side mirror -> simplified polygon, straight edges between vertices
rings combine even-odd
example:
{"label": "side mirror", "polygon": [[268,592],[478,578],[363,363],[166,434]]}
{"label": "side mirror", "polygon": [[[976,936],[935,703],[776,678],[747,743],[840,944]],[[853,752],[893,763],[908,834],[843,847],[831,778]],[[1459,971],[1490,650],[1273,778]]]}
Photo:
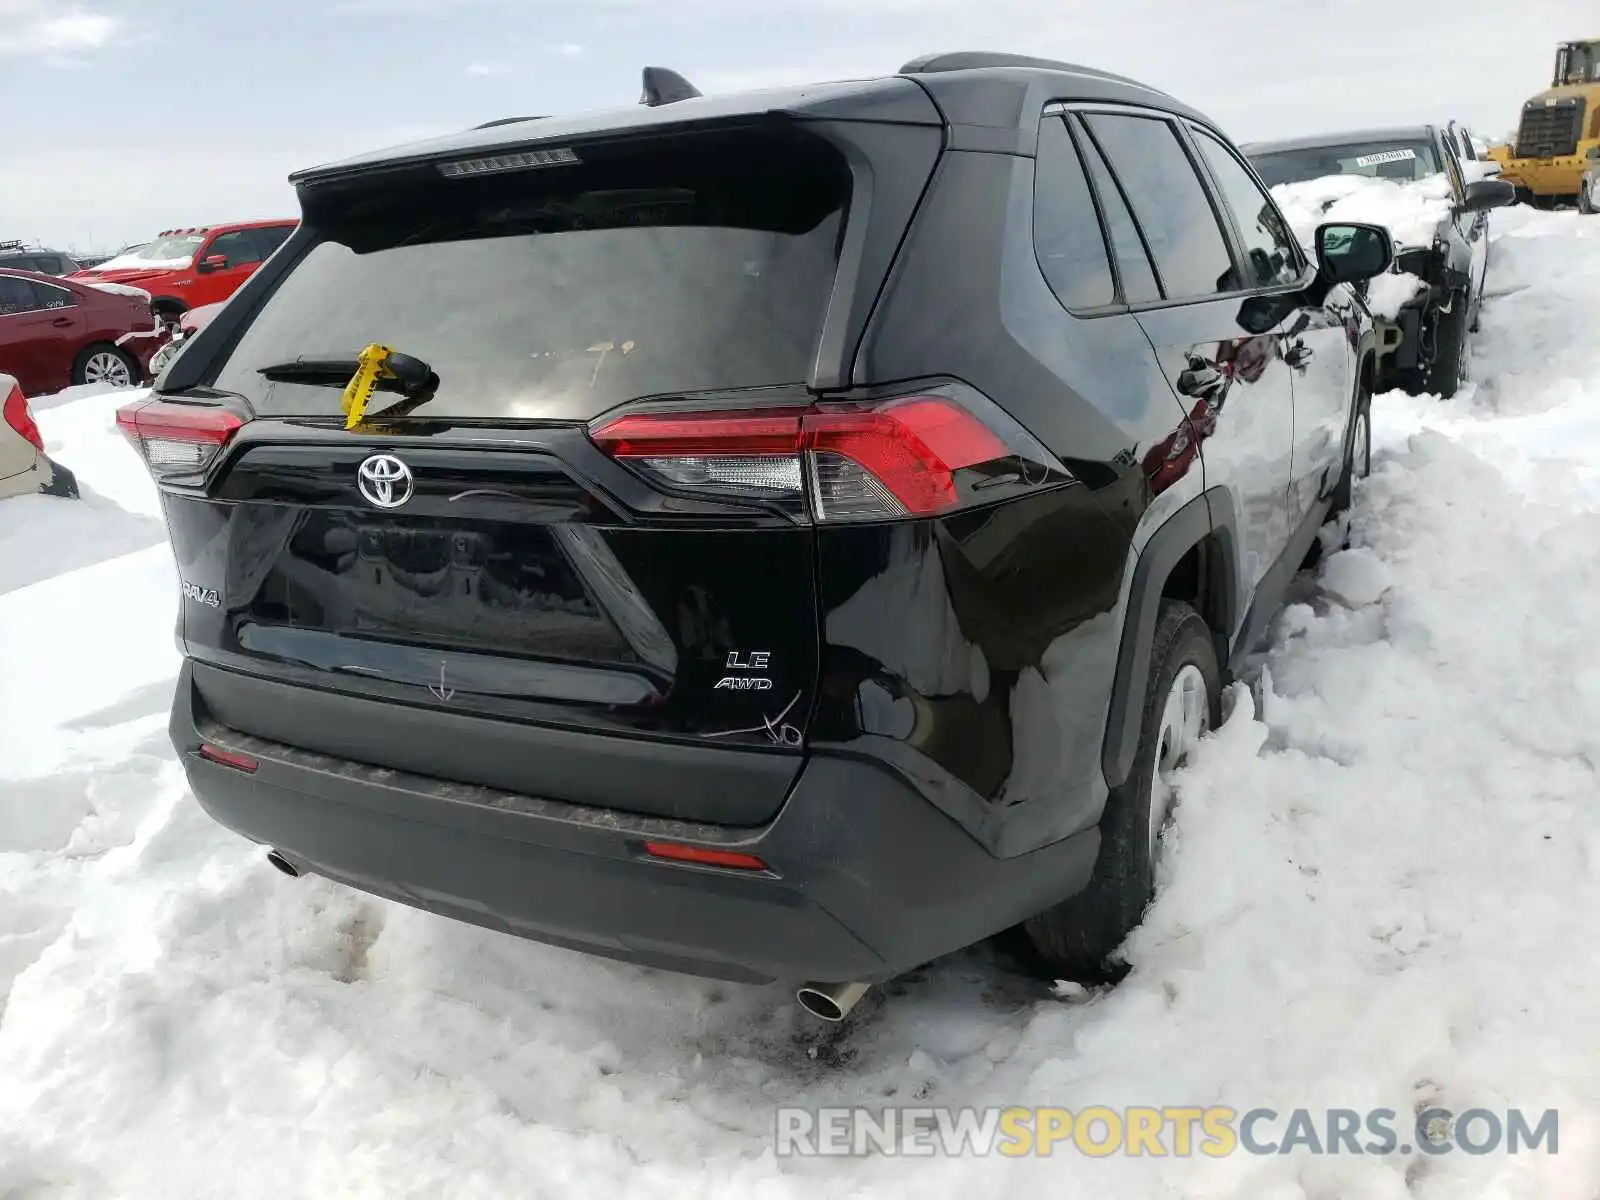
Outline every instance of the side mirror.
{"label": "side mirror", "polygon": [[212,254],[202,260],[198,268],[203,274],[227,269],[229,261],[225,254]]}
{"label": "side mirror", "polygon": [[1461,206],[1461,210],[1467,212],[1479,212],[1514,204],[1516,199],[1516,190],[1513,184],[1500,179],[1479,179],[1467,185],[1464,202]]}
{"label": "side mirror", "polygon": [[1340,223],[1319,225],[1315,233],[1315,243],[1320,272],[1331,283],[1355,283],[1375,277],[1387,271],[1394,261],[1394,248],[1391,235],[1385,227],[1371,224]]}

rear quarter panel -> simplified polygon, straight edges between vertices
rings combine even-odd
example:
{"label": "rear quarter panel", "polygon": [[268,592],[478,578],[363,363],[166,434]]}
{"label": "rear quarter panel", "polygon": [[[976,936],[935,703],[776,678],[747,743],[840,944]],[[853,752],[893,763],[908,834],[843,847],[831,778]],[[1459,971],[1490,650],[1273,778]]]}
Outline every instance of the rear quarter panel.
{"label": "rear quarter panel", "polygon": [[819,538],[824,634],[821,698],[816,733],[931,776],[926,790],[999,854],[1020,853],[1094,825],[1107,795],[1101,754],[1133,564],[1152,532],[1205,487],[1199,455],[1187,454],[1189,419],[1154,362],[1150,344],[1131,315],[1076,318],[1060,306],[1040,271],[1032,239],[1033,159],[1003,154],[951,151],[942,157],[931,191],[887,286],[856,362],[857,383],[952,375],[984,391],[1058,455],[1081,482],[1068,488],[942,521],[881,531],[823,532]]}

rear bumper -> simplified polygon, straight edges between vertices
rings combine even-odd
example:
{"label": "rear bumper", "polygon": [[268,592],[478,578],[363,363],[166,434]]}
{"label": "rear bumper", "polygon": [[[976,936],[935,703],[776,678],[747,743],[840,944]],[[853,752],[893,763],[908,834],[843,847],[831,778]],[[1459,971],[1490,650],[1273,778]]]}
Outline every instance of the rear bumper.
{"label": "rear bumper", "polygon": [[[1084,887],[1099,849],[1096,829],[1015,858],[997,859],[897,775],[873,762],[813,755],[775,818],[758,829],[737,829],[617,813],[382,770],[250,737],[216,724],[197,697],[187,663],[178,681],[170,732],[197,799],[213,819],[253,841],[275,847],[302,869],[417,908],[532,939],[661,969],[752,983],[775,980],[880,981],[1008,928]],[[765,873],[675,864],[645,857],[642,843],[656,838],[758,855],[772,869]],[[198,756],[202,741],[254,756],[260,765],[252,775]]]}
{"label": "rear bumper", "polygon": [[0,479],[0,498],[28,494],[41,494],[67,498],[78,498],[80,493],[74,473],[42,453],[28,470]]}

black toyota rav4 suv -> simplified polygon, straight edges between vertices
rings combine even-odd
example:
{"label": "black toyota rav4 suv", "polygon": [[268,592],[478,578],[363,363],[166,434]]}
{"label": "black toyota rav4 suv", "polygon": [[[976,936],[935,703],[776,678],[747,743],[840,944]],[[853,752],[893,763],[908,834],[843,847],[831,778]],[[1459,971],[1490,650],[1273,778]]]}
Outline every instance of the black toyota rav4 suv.
{"label": "black toyota rav4 suv", "polygon": [[807,1007],[837,1019],[870,984],[1019,924],[1059,975],[1098,978],[1149,900],[1172,771],[1218,715],[1219,695],[1366,463],[1371,324],[1348,284],[1388,269],[1393,247],[1380,227],[1327,226],[1309,263],[1243,157],[1207,118],[1148,86],[1086,68],[1010,56],[956,54],[916,61],[888,77],[502,124],[298,173],[299,229],[119,421],[158,479],[181,581],[181,670],[170,730],[197,799],[217,821],[268,847],[280,871],[315,874],[459,919],[634,963],[741,981],[808,980]]}

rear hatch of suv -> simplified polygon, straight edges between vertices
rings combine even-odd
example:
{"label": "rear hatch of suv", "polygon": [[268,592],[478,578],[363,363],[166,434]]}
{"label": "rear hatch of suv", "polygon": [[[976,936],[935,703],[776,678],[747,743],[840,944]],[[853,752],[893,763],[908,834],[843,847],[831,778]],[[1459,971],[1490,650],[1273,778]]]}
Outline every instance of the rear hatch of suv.
{"label": "rear hatch of suv", "polygon": [[[196,709],[226,728],[370,765],[574,803],[739,826],[769,819],[799,771],[817,681],[819,644],[813,536],[792,416],[813,400],[825,323],[839,290],[861,290],[860,249],[846,235],[867,200],[841,146],[802,123],[770,119],[443,162],[301,186],[305,220],[278,269],[235,301],[247,315],[203,332],[154,398],[128,406],[118,418],[160,481],[184,596],[180,635],[191,663]],[[376,345],[420,361],[426,383],[382,382],[358,421],[340,403],[363,351]],[[938,156],[938,134],[926,128],[924,175]]]}

